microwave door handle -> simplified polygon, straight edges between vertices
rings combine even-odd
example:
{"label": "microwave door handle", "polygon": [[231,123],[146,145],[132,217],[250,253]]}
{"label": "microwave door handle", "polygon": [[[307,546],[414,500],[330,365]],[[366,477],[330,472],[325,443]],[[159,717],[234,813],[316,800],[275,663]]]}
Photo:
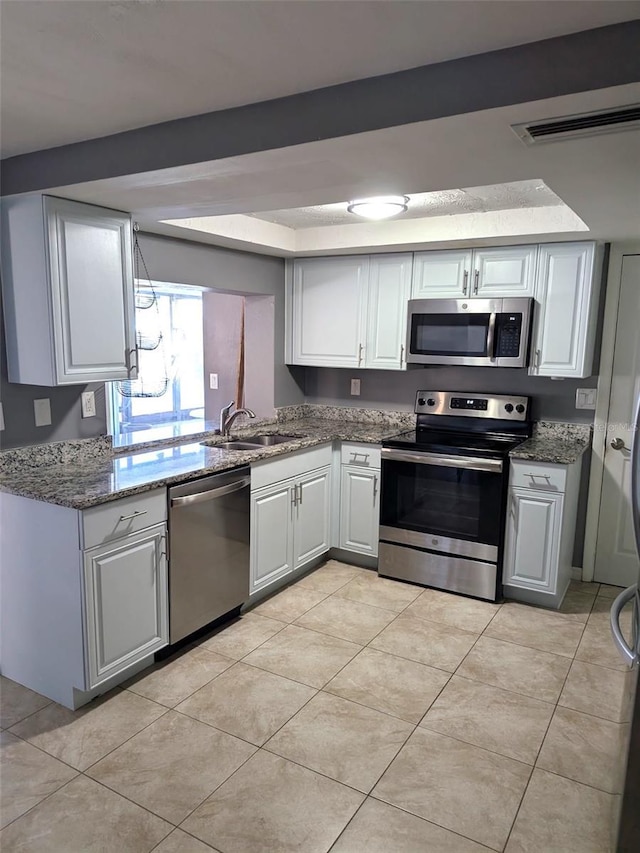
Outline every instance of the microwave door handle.
{"label": "microwave door handle", "polygon": [[490,315],[487,333],[486,348],[489,359],[493,361],[495,360],[495,336],[496,314],[497,313],[493,312]]}

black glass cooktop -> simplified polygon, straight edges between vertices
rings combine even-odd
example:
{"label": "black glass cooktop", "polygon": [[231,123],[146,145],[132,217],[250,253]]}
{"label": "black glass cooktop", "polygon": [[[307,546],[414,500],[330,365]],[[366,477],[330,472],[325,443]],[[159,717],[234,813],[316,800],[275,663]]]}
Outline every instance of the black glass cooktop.
{"label": "black glass cooktop", "polygon": [[474,433],[424,428],[400,434],[382,442],[384,447],[419,450],[427,452],[455,455],[473,455],[498,458],[506,456],[510,451],[528,437],[526,436],[503,435],[492,433]]}

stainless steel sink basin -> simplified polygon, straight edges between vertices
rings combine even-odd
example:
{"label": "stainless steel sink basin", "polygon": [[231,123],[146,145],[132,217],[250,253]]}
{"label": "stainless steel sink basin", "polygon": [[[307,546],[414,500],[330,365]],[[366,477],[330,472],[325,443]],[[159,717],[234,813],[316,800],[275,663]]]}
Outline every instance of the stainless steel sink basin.
{"label": "stainless steel sink basin", "polygon": [[249,443],[253,443],[262,446],[271,446],[286,443],[300,438],[302,436],[298,436],[275,434],[263,434],[261,435],[254,435],[247,437],[246,441]]}
{"label": "stainless steel sink basin", "polygon": [[235,441],[231,441],[219,443],[211,441],[201,442],[204,445],[216,449],[243,451],[256,451],[261,446],[258,444],[237,440]]}

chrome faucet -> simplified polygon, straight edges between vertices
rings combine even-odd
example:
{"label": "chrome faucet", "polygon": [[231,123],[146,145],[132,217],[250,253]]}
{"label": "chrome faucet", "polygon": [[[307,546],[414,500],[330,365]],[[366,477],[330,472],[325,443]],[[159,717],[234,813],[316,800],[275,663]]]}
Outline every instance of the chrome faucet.
{"label": "chrome faucet", "polygon": [[231,401],[228,405],[222,408],[220,414],[219,433],[228,437],[232,425],[238,416],[243,414],[251,418],[257,417],[251,409],[245,408],[238,409],[232,414],[230,414],[232,408],[235,404],[235,401]]}

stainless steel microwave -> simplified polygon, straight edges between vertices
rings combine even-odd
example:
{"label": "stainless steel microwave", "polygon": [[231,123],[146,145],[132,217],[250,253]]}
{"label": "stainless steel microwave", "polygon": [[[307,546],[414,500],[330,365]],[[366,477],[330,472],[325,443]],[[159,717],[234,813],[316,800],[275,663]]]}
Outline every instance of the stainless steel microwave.
{"label": "stainless steel microwave", "polygon": [[526,367],[529,361],[533,299],[526,297],[498,299],[435,299],[409,300],[408,307],[406,358],[408,364],[458,365],[504,367]]}

